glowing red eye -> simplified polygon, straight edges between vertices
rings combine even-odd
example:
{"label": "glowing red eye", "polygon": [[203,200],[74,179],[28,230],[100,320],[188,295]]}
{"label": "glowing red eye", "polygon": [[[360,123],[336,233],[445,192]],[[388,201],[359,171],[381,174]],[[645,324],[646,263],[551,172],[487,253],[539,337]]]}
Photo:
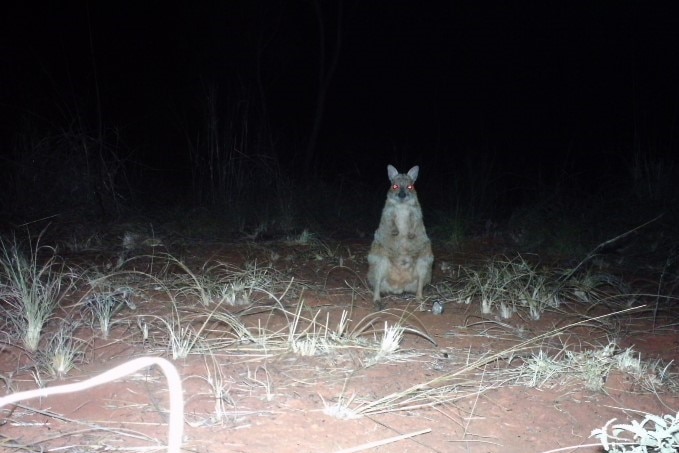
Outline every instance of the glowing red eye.
{"label": "glowing red eye", "polygon": [[399,185],[395,184],[392,187],[393,191],[394,189],[395,191],[400,189]]}
{"label": "glowing red eye", "polygon": [[412,191],[416,188],[413,187],[415,186],[411,184],[412,185],[409,185],[407,186],[408,190]]}

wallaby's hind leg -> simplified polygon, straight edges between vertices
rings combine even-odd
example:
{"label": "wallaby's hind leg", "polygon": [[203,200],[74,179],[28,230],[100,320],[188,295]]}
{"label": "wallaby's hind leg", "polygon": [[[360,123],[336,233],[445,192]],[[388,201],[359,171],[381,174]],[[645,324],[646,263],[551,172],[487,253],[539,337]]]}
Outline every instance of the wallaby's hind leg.
{"label": "wallaby's hind leg", "polygon": [[373,302],[381,309],[380,295],[381,291],[381,287],[383,282],[387,276],[389,271],[389,261],[387,258],[373,254],[369,254],[368,259],[370,268],[370,272],[368,276],[369,283],[373,288]]}
{"label": "wallaby's hind leg", "polygon": [[424,285],[424,280],[423,276],[418,276],[417,283],[416,295],[416,299],[418,302],[422,302],[423,289]]}
{"label": "wallaby's hind leg", "polygon": [[430,283],[431,279],[431,270],[433,262],[433,255],[429,254],[418,258],[415,265],[415,271],[417,275],[417,280],[416,299],[420,302],[422,302],[422,298],[423,290],[424,285]]}

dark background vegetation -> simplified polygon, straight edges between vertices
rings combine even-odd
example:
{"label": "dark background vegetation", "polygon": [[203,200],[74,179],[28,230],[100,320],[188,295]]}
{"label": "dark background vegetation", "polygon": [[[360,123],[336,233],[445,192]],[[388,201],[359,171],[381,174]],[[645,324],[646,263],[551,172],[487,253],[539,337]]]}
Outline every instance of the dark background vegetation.
{"label": "dark background vegetation", "polygon": [[160,222],[180,218],[189,232],[210,221],[229,233],[264,229],[276,234],[308,228],[346,235],[375,228],[388,184],[386,166],[389,162],[404,172],[417,163],[421,168],[418,186],[428,226],[436,238],[453,241],[478,232],[510,231],[523,245],[596,241],[663,213],[667,227],[676,207],[676,166],[679,97],[678,18],[673,2],[615,1],[577,2],[275,0],[16,2],[4,7],[0,56],[0,209],[3,218],[15,225],[44,218],[104,222],[120,221],[141,213]]}

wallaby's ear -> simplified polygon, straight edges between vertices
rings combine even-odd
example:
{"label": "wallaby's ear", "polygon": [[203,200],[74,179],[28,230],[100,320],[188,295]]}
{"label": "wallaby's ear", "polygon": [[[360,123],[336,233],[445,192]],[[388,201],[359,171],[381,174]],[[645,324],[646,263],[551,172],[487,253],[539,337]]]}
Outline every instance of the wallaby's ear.
{"label": "wallaby's ear", "polygon": [[407,174],[413,181],[414,182],[415,182],[418,176],[419,172],[419,166],[415,166],[409,170]]}
{"label": "wallaby's ear", "polygon": [[393,181],[395,177],[399,174],[397,169],[393,166],[392,165],[388,165],[387,167],[389,180],[392,181]]}

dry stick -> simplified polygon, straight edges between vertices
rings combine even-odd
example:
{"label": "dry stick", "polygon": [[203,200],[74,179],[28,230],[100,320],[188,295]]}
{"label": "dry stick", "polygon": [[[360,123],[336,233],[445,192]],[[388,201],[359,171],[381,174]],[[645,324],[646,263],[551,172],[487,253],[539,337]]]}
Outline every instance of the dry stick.
{"label": "dry stick", "polygon": [[180,453],[183,434],[183,417],[184,405],[181,379],[176,369],[172,363],[160,357],[141,357],[124,363],[103,373],[80,382],[14,393],[0,398],[0,407],[22,400],[59,394],[78,392],[106,383],[110,382],[133,373],[139,370],[156,364],[165,375],[168,382],[170,405],[169,430],[167,448],[168,453]]}
{"label": "dry stick", "polygon": [[597,320],[620,314],[642,309],[645,305],[634,307],[576,322],[542,334],[531,339],[526,340],[514,346],[510,347],[486,357],[481,358],[459,370],[431,380],[424,383],[414,385],[407,389],[400,392],[393,393],[371,402],[360,405],[356,411],[359,414],[365,414],[370,412],[380,405],[390,402],[397,402],[403,399],[404,395],[415,393],[424,389],[434,388],[436,385],[444,383],[471,370],[484,366],[507,355],[532,347],[533,344],[543,339],[553,336],[570,328],[595,320]]}
{"label": "dry stick", "polygon": [[25,227],[34,223],[36,223],[51,219],[57,217],[61,215],[60,213],[48,216],[38,219],[34,220],[18,225],[14,226],[17,228],[21,228]]}
{"label": "dry stick", "polygon": [[561,282],[566,282],[569,278],[573,276],[578,269],[587,262],[598,254],[602,249],[611,244],[629,235],[638,230],[643,228],[656,221],[663,217],[664,213],[659,215],[653,219],[649,221],[602,243],[596,247],[574,268],[572,270],[561,277]]}
{"label": "dry stick", "polygon": [[654,333],[657,323],[657,316],[659,308],[660,300],[660,294],[665,276],[668,270],[673,263],[676,258],[667,257],[660,276],[658,282],[655,298],[655,305],[653,311],[653,331]]}
{"label": "dry stick", "polygon": [[385,439],[377,441],[371,442],[347,449],[340,450],[334,453],[354,453],[381,446],[391,443],[406,439],[431,432],[431,428],[427,428],[422,430],[414,432],[392,437]]}

